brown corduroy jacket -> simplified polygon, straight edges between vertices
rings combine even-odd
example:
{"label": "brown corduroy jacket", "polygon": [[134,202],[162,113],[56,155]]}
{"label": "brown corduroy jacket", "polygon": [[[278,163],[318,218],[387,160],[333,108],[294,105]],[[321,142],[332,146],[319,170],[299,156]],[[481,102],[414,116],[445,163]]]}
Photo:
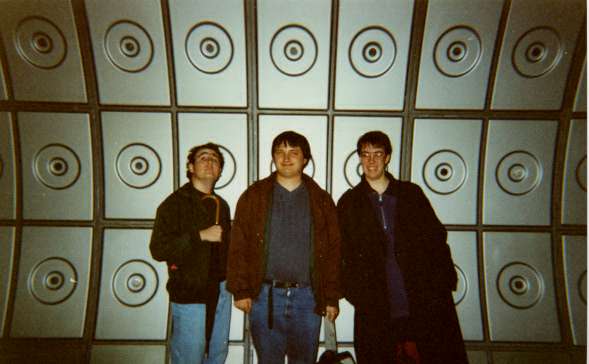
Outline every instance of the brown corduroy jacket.
{"label": "brown corduroy jacket", "polygon": [[[276,172],[272,175],[253,184],[242,194],[237,204],[231,235],[231,240],[227,265],[227,288],[234,296],[235,301],[245,298],[255,299],[258,295],[264,279],[268,247],[267,230],[270,212],[273,187],[276,179]],[[312,232],[311,278],[316,304],[316,313],[324,315],[326,305],[338,307],[338,301],[342,296],[340,285],[340,234],[337,222],[337,213],[335,205],[330,195],[322,189],[309,177],[303,174],[303,182],[308,190],[312,221]]]}

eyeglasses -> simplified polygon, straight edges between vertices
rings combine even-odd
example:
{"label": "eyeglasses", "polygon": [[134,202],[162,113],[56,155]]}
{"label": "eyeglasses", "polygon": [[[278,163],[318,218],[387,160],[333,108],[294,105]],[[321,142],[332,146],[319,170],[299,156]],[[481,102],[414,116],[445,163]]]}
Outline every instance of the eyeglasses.
{"label": "eyeglasses", "polygon": [[363,159],[369,159],[373,158],[376,160],[380,160],[384,159],[385,155],[385,152],[381,151],[371,152],[363,151],[360,153],[360,157]]}
{"label": "eyeglasses", "polygon": [[210,162],[214,164],[220,164],[220,161],[217,155],[211,153],[205,152],[201,154],[196,156],[195,159],[198,163],[199,162],[203,163]]}

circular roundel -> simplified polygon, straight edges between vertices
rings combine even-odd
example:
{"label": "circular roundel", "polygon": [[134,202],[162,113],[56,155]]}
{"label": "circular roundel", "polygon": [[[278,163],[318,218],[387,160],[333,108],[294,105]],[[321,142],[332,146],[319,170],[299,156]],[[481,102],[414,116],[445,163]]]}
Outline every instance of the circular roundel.
{"label": "circular roundel", "polygon": [[216,24],[208,22],[204,22],[196,25],[192,28],[187,37],[185,43],[185,50],[191,64],[199,70],[205,73],[212,74],[220,72],[224,70],[231,63],[233,55],[233,44],[231,39],[227,32],[220,26]]}
{"label": "circular roundel", "polygon": [[533,29],[524,34],[517,42],[512,55],[512,61],[516,70],[524,77],[533,78],[541,76],[551,71],[559,62],[563,52],[560,40],[556,32],[550,28],[542,27]]}
{"label": "circular roundel", "polygon": [[586,181],[587,170],[586,155],[579,163],[576,169],[576,176],[577,182],[581,188],[585,191],[587,190]]}
{"label": "circular roundel", "polygon": [[67,51],[67,45],[64,36],[57,26],[45,18],[32,17],[23,20],[17,27],[16,34],[16,43],[19,54],[28,62],[34,66],[44,69],[51,69],[57,67],[64,61]]}
{"label": "circular roundel", "polygon": [[433,192],[444,195],[452,193],[459,189],[465,182],[467,175],[467,168],[463,159],[455,152],[447,150],[443,150],[435,152],[426,161],[423,168],[423,177],[426,184]]}
{"label": "circular roundel", "polygon": [[455,269],[457,273],[458,278],[457,287],[455,291],[453,293],[454,304],[457,305],[461,303],[464,299],[466,296],[468,289],[468,282],[465,273],[456,265],[455,264]]}
{"label": "circular roundel", "polygon": [[579,284],[579,294],[582,300],[586,305],[587,301],[587,272],[586,270],[580,275],[578,286]]}
{"label": "circular roundel", "polygon": [[523,309],[532,307],[539,301],[544,293],[544,284],[541,275],[532,267],[523,263],[511,263],[504,267],[499,274],[497,284],[500,296],[510,306]]}
{"label": "circular roundel", "polygon": [[134,307],[147,304],[154,296],[158,287],[158,276],[156,270],[147,262],[140,260],[133,260],[125,263],[118,268],[114,274],[112,283],[114,292],[116,299],[124,305]]}
{"label": "circular roundel", "polygon": [[219,147],[224,156],[224,165],[222,173],[219,179],[215,185],[215,189],[218,190],[223,188],[230,184],[234,178],[237,170],[236,165],[236,161],[232,153],[228,149],[221,145]]}
{"label": "circular roundel", "polygon": [[528,193],[538,186],[542,178],[542,166],[533,155],[527,152],[520,151],[516,151],[508,154],[502,158],[498,165],[496,172],[496,176],[499,186],[506,192],[513,195],[522,195]]}
{"label": "circular roundel", "polygon": [[377,27],[370,27],[362,30],[355,36],[351,43],[349,51],[349,57],[351,65],[358,74],[362,76],[371,78],[378,77],[386,73],[393,66],[396,56],[396,44],[392,35],[385,29]]}
{"label": "circular roundel", "polygon": [[360,162],[358,158],[353,158],[358,155],[355,149],[347,157],[344,163],[344,176],[346,181],[350,187],[354,187],[360,179],[362,175],[362,167]]}
{"label": "circular roundel", "polygon": [[139,25],[128,21],[122,21],[114,24],[107,30],[106,35],[105,44],[106,52],[110,61],[118,68],[123,71],[132,73],[141,71],[148,67],[153,58],[153,42],[146,30]]}
{"label": "circular roundel", "polygon": [[478,35],[473,29],[466,27],[456,27],[446,31],[437,41],[435,46],[434,57],[435,64],[439,71],[443,74],[450,77],[459,77],[468,73],[476,67],[482,55],[481,41]]}
{"label": "circular roundel", "polygon": [[[313,158],[311,158],[308,163],[305,167],[303,171],[305,173],[312,178],[315,176],[315,166]],[[272,173],[277,170],[273,160],[271,160],[270,165],[270,173]]]}
{"label": "circular roundel", "polygon": [[42,303],[52,305],[63,302],[69,298],[75,290],[77,282],[77,276],[75,268],[67,261],[61,258],[48,258],[37,264],[31,272],[28,283],[30,290],[35,298]]}
{"label": "circular roundel", "polygon": [[161,172],[161,162],[157,153],[149,146],[142,144],[130,144],[123,148],[117,155],[116,168],[119,179],[129,186],[135,188],[145,188],[150,186],[157,181]]}
{"label": "circular roundel", "polygon": [[78,179],[80,174],[80,161],[76,154],[70,149],[63,145],[54,144],[46,146],[39,151],[35,157],[33,162],[34,166],[33,170],[36,178],[44,185],[53,189],[64,189],[69,187],[75,183]]}
{"label": "circular roundel", "polygon": [[298,76],[302,75],[311,69],[316,62],[318,50],[316,41],[312,34],[306,29],[297,25],[290,25],[280,29],[274,36],[270,45],[270,53],[272,62],[279,71],[289,76]]}

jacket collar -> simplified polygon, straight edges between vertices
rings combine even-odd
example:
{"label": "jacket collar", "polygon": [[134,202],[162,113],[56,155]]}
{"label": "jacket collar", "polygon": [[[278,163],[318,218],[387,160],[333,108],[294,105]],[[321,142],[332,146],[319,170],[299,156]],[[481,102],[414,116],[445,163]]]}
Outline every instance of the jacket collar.
{"label": "jacket collar", "polygon": [[[399,192],[399,186],[400,182],[396,179],[389,172],[385,171],[385,175],[389,180],[389,184],[385,193],[389,193],[394,196],[398,196]],[[368,194],[374,192],[374,190],[367,181],[364,174],[361,175],[361,181],[358,185],[358,189],[364,193]]]}

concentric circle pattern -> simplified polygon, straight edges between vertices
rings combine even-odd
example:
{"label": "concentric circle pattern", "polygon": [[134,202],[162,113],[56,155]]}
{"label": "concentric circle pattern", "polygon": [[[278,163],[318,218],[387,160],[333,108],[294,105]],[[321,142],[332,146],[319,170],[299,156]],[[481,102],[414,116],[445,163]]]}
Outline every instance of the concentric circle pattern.
{"label": "concentric circle pattern", "polygon": [[354,187],[360,179],[362,174],[362,169],[361,164],[358,159],[356,149],[349,153],[349,154],[345,160],[344,165],[344,176],[346,181],[350,187]]}
{"label": "concentric circle pattern", "polygon": [[148,146],[143,144],[130,144],[122,149],[117,156],[116,165],[117,174],[120,180],[131,187],[139,189],[148,187],[155,183],[161,174],[161,162],[159,157],[155,150]]}
{"label": "concentric circle pattern", "polygon": [[139,25],[135,23],[127,21],[123,21],[114,24],[107,30],[105,40],[105,46],[107,55],[110,61],[118,68],[123,71],[132,73],[139,72],[148,67],[153,58],[154,52],[152,40],[146,30]]}
{"label": "concentric circle pattern", "polygon": [[274,36],[270,45],[270,54],[273,63],[278,70],[288,76],[299,76],[304,74],[310,70],[316,62],[318,50],[317,43],[311,32],[301,26],[295,25],[291,25],[280,29]]}
{"label": "concentric circle pattern", "polygon": [[581,188],[585,191],[587,191],[586,179],[587,177],[587,164],[586,157],[585,155],[579,163],[576,169],[576,178],[577,182]]}
{"label": "concentric circle pattern", "polygon": [[433,192],[444,195],[451,194],[460,188],[465,182],[467,175],[467,168],[463,159],[456,152],[448,150],[443,150],[435,152],[426,161],[423,168],[423,177],[426,184]]}
{"label": "concentric circle pattern", "polygon": [[561,42],[558,35],[553,29],[545,27],[533,29],[524,34],[517,42],[513,51],[512,60],[515,68],[522,76],[530,78],[535,78],[543,75],[551,71],[559,62],[562,56],[563,51]]}
{"label": "concentric circle pattern", "polygon": [[[302,172],[306,174],[312,178],[315,176],[315,164],[313,158],[311,158],[306,166]],[[276,171],[276,167],[273,160],[271,160],[269,168],[271,174],[275,171]]]}
{"label": "concentric circle pattern", "polygon": [[453,294],[454,304],[457,305],[461,303],[464,299],[468,291],[468,281],[464,272],[459,267],[455,265],[455,269],[457,273],[458,278],[457,287]]}
{"label": "concentric circle pattern", "polygon": [[56,144],[52,144],[44,147],[38,152],[33,161],[33,169],[36,179],[46,186],[50,188],[58,190],[67,188],[73,185],[79,179],[81,167],[79,159],[75,152],[66,146]]}
{"label": "concentric circle pattern", "polygon": [[446,31],[436,42],[434,53],[434,61],[437,68],[441,73],[449,77],[460,77],[472,71],[478,64],[482,54],[481,42],[479,36],[473,29],[466,27],[456,27]]}
{"label": "concentric circle pattern", "polygon": [[157,290],[159,282],[156,270],[147,262],[140,260],[132,260],[121,265],[114,274],[112,283],[115,296],[118,301],[126,306],[135,307],[147,304],[154,296]]}
{"label": "concentric circle pattern", "polygon": [[502,158],[498,165],[496,172],[497,182],[502,189],[509,194],[516,195],[523,195],[530,192],[538,186],[542,178],[542,166],[534,156],[527,152],[521,151],[516,151],[508,154]]}
{"label": "concentric circle pattern", "polygon": [[34,297],[41,303],[51,305],[58,304],[68,299],[73,293],[77,284],[77,274],[73,265],[64,259],[60,258],[49,258],[36,265],[29,276],[29,287]]}
{"label": "concentric circle pattern", "polygon": [[499,274],[497,282],[498,291],[502,299],[509,305],[515,308],[526,309],[535,305],[542,297],[545,289],[542,277],[534,268],[526,264],[517,262],[506,265]]}
{"label": "concentric circle pattern", "polygon": [[371,78],[378,77],[388,72],[394,63],[397,51],[395,39],[386,29],[377,27],[370,27],[362,30],[355,36],[351,43],[349,51],[349,56],[350,62],[353,68],[359,75]]}
{"label": "concentric circle pattern", "polygon": [[228,67],[232,60],[234,51],[233,47],[233,43],[228,33],[221,26],[209,22],[205,22],[195,25],[188,34],[185,43],[185,50],[188,58],[193,66],[202,72],[209,74],[219,73]]}
{"label": "concentric circle pattern", "polygon": [[63,35],[59,28],[53,23],[46,18],[32,17],[24,20],[17,26],[15,40],[18,52],[27,62],[36,67],[44,69],[50,69],[58,67],[65,59],[67,52],[67,44]]}
{"label": "concentric circle pattern", "polygon": [[229,185],[233,180],[235,176],[237,170],[237,166],[235,158],[233,154],[230,150],[223,146],[219,145],[220,149],[223,154],[225,162],[222,173],[219,179],[215,185],[215,190],[221,189]]}

